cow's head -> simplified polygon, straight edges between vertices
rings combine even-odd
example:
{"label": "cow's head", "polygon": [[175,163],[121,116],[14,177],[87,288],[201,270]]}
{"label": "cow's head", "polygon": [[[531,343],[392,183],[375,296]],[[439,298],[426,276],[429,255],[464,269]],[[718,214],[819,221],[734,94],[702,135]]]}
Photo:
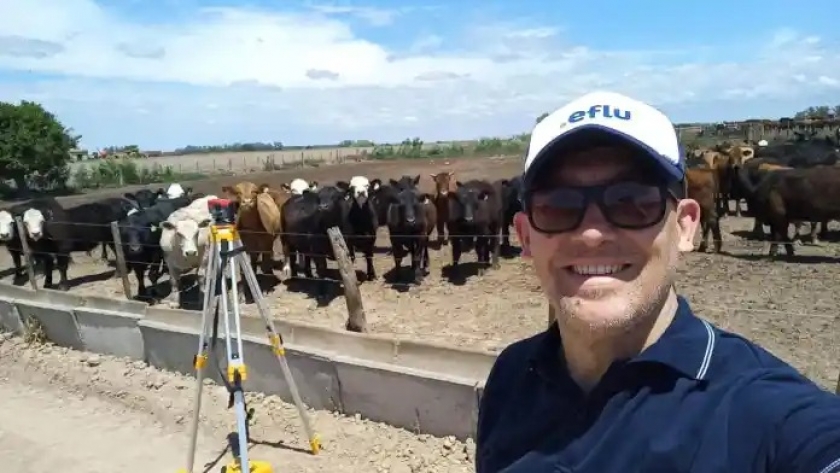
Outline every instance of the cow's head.
{"label": "cow's head", "polygon": [[180,248],[183,256],[188,258],[197,256],[199,249],[199,238],[200,230],[207,228],[211,223],[211,219],[204,219],[200,223],[188,218],[176,222],[166,221],[162,222],[161,226],[165,229],[173,232],[175,242]]}
{"label": "cow's head", "polygon": [[469,186],[465,186],[460,182],[456,180],[456,188],[455,192],[449,195],[450,216],[467,224],[471,224],[482,217],[485,204],[489,197],[489,195],[486,191]]}
{"label": "cow's head", "polygon": [[153,233],[159,230],[158,226],[148,223],[144,213],[135,212],[127,216],[124,220],[120,222],[120,237],[127,249],[129,254],[136,255],[142,253],[144,246],[153,244],[154,240]]}
{"label": "cow's head", "polygon": [[245,181],[239,183],[234,186],[227,186],[223,187],[223,191],[229,195],[234,200],[238,202],[241,208],[245,209],[253,207],[255,205],[257,196],[261,191],[260,187],[251,182]]}
{"label": "cow's head", "polygon": [[0,213],[0,241],[7,241],[11,240],[14,236],[16,231],[14,217],[9,211],[3,210]]}
{"label": "cow's head", "polygon": [[414,188],[418,185],[420,178],[419,174],[414,177],[409,176],[405,175],[398,180],[390,179],[390,183],[392,187],[399,189],[406,188]]}
{"label": "cow's head", "polygon": [[318,191],[317,181],[313,181],[311,184],[304,180],[300,178],[296,178],[289,184],[284,184],[280,187],[296,195],[299,195],[307,191],[316,192]]}
{"label": "cow's head", "polygon": [[430,176],[433,180],[435,184],[435,190],[437,194],[443,196],[447,196],[449,192],[452,178],[455,172],[450,171],[448,172],[443,172],[435,174],[430,174]]}
{"label": "cow's head", "polygon": [[348,190],[350,195],[356,202],[360,206],[364,206],[370,196],[370,192],[372,192],[371,183],[365,176],[353,176],[348,185]]}
{"label": "cow's head", "polygon": [[184,196],[186,192],[182,186],[178,183],[173,183],[166,189],[166,198],[172,199]]}
{"label": "cow's head", "polygon": [[423,210],[423,205],[429,202],[431,197],[427,194],[418,192],[415,188],[401,188],[393,197],[389,205],[388,210],[387,221],[389,226],[397,226],[405,228],[422,228],[425,224],[425,214]]}
{"label": "cow's head", "polygon": [[38,209],[30,208],[25,211],[22,218],[28,237],[35,241],[39,241],[44,236],[45,230],[45,224],[49,215],[45,215],[45,213]]}
{"label": "cow's head", "polygon": [[333,211],[343,203],[350,200],[350,195],[348,191],[349,185],[342,181],[338,181],[335,186],[327,186],[320,189],[317,192],[319,202],[318,211],[328,213]]}

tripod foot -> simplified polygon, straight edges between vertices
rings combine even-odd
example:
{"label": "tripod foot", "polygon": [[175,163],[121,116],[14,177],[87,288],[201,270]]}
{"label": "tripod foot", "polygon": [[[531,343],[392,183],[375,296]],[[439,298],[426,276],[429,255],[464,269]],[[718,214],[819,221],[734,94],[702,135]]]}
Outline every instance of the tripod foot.
{"label": "tripod foot", "polygon": [[236,461],[232,461],[231,463],[221,468],[221,473],[273,473],[273,469],[270,463],[263,461],[249,461],[249,472],[243,472]]}

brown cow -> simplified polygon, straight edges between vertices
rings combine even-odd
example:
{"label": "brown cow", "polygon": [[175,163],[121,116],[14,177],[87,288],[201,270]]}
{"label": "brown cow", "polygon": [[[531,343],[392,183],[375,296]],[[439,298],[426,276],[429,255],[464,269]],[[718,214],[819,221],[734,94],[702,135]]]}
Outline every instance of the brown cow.
{"label": "brown cow", "polygon": [[279,209],[269,194],[263,194],[262,189],[252,182],[245,181],[232,186],[226,186],[221,189],[239,204],[236,220],[236,224],[244,247],[250,258],[252,267],[256,271],[258,264],[263,274],[273,275],[273,243],[278,233],[280,217]]}
{"label": "brown cow", "polygon": [[[259,186],[259,193],[257,199],[263,225],[267,230],[275,235],[279,235],[283,233],[281,213],[284,204],[291,198],[293,194],[281,187],[282,190],[271,189],[268,184],[263,184]],[[290,272],[289,250],[284,240],[281,240],[284,262],[282,272],[285,277],[289,276]],[[272,202],[278,211],[275,216],[270,202]],[[262,220],[264,218],[269,220]]]}
{"label": "brown cow", "polygon": [[718,212],[717,200],[718,186],[716,171],[712,169],[695,168],[686,170],[687,197],[697,201],[700,207],[701,213],[700,217],[702,240],[698,248],[698,252],[706,252],[710,231],[714,239],[715,252],[721,253],[722,239],[720,227],[720,216]]}
{"label": "brown cow", "polygon": [[447,240],[444,235],[449,214],[448,195],[451,189],[452,178],[455,172],[449,171],[430,175],[435,185],[435,192],[433,200],[436,210],[436,220],[437,238],[438,244],[443,245],[447,244]]}

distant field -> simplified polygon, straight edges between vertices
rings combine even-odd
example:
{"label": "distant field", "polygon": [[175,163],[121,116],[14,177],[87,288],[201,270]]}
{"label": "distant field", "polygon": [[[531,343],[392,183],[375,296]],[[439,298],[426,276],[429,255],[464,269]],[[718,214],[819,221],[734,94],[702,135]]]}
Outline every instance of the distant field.
{"label": "distant field", "polygon": [[[151,167],[155,165],[170,166],[180,173],[223,174],[243,174],[283,168],[304,162],[309,163],[338,164],[343,163],[346,159],[358,156],[372,151],[373,147],[344,147],[342,148],[328,148],[304,150],[237,152],[232,152],[180,155],[147,158],[142,160],[138,160],[138,164]],[[95,160],[72,163],[71,167],[75,169],[81,166],[95,164]]]}
{"label": "distant field", "polygon": [[[179,173],[198,173],[207,175],[222,174],[244,174],[282,169],[297,165],[308,164],[342,164],[348,159],[361,157],[373,151],[374,147],[337,147],[302,150],[236,152],[228,152],[152,157],[136,161],[139,165],[151,167],[155,165],[170,166]],[[95,164],[95,160],[71,163],[71,170],[81,166]],[[440,142],[436,143],[424,143],[424,148],[457,142]],[[469,141],[458,141],[462,146],[475,142]]]}

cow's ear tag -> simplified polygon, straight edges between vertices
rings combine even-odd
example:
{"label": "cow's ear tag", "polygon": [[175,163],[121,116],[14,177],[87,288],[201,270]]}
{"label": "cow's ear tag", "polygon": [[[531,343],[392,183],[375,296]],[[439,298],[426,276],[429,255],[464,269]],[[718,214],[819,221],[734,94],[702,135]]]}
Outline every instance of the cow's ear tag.
{"label": "cow's ear tag", "polygon": [[156,230],[159,228],[155,225],[151,225],[150,228],[152,232],[158,231]]}

